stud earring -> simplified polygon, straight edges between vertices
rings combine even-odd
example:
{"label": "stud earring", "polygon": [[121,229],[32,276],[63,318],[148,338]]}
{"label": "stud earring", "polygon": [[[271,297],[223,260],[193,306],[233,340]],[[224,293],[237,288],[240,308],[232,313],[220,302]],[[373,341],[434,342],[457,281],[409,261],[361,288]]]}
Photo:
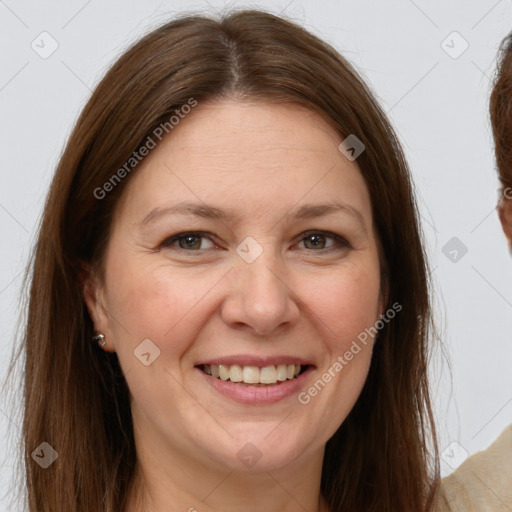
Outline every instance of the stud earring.
{"label": "stud earring", "polygon": [[100,333],[100,334],[94,336],[92,339],[93,342],[97,342],[99,346],[103,349],[104,348],[106,344],[105,337],[104,335]]}

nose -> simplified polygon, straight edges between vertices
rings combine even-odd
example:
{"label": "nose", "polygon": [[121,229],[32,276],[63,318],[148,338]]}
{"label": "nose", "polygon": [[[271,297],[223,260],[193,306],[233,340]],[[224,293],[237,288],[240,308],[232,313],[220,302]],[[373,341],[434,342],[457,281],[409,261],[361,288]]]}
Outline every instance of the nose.
{"label": "nose", "polygon": [[232,328],[249,330],[260,336],[269,335],[280,327],[289,326],[296,322],[300,314],[297,296],[286,281],[286,276],[281,265],[272,257],[267,257],[263,255],[250,264],[240,259],[234,272],[230,272],[230,290],[222,306],[222,317],[224,322]]}

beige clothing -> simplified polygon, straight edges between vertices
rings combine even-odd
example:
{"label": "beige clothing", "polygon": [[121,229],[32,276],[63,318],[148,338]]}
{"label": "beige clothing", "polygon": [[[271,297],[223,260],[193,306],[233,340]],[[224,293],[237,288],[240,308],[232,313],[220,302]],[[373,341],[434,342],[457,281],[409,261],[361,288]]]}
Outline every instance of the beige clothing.
{"label": "beige clothing", "polygon": [[440,491],[438,497],[436,512],[512,512],[512,425],[510,425],[488,449],[477,453],[469,458],[454,472],[442,480]]}

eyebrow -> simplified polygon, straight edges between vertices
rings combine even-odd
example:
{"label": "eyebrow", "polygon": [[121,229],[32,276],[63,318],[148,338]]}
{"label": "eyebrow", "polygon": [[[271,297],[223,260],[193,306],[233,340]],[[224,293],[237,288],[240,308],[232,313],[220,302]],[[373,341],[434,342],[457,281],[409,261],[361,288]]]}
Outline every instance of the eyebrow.
{"label": "eyebrow", "polygon": [[[203,203],[198,203],[185,201],[168,207],[156,207],[144,217],[139,226],[144,227],[162,217],[173,215],[189,215],[226,222],[236,222],[240,220],[240,215],[235,210],[229,209],[222,209]],[[357,209],[343,202],[337,201],[332,202],[315,204],[307,204],[285,215],[300,220],[311,219],[339,212],[343,212],[348,214],[355,218],[362,226],[363,229],[366,233],[366,224],[363,216]]]}

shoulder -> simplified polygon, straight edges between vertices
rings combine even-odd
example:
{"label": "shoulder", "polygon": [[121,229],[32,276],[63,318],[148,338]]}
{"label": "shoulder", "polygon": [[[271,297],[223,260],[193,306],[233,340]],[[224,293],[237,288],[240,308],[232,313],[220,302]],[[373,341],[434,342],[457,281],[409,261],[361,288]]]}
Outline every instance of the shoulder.
{"label": "shoulder", "polygon": [[488,449],[475,454],[468,459],[454,472],[442,480],[438,496],[436,512],[475,511],[512,512],[512,425],[510,425]]}

